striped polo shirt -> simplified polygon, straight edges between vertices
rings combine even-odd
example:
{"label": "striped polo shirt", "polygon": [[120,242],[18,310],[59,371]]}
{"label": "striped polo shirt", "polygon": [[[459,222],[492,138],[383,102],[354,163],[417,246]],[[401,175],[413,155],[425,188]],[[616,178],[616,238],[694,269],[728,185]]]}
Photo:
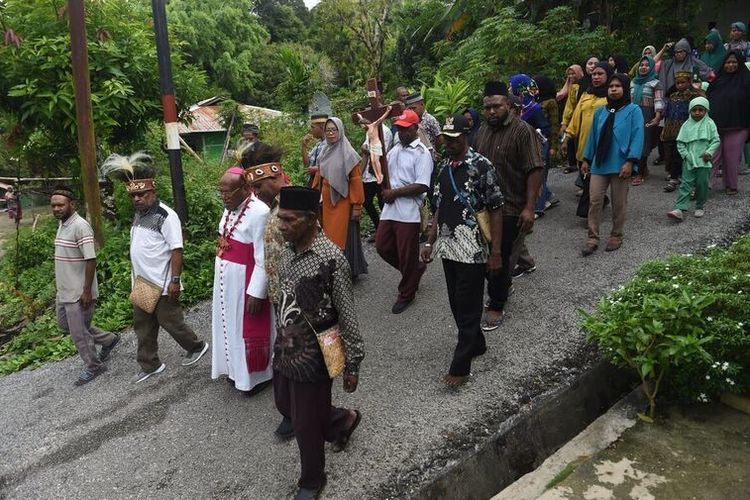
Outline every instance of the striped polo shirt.
{"label": "striped polo shirt", "polygon": [[[94,238],[93,231],[89,223],[75,212],[65,222],[60,222],[55,241],[55,274],[57,290],[57,302],[62,303],[76,303],[83,292],[85,277],[85,261],[96,258]],[[91,293],[95,300],[98,295],[97,278],[94,276]]]}

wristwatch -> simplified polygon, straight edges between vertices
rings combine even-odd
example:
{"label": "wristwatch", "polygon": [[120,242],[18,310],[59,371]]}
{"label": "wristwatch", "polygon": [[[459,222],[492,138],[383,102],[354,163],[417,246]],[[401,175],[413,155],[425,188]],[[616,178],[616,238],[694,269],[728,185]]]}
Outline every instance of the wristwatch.
{"label": "wristwatch", "polygon": [[171,280],[171,282],[175,284],[179,284],[180,282],[180,276],[173,276]]}

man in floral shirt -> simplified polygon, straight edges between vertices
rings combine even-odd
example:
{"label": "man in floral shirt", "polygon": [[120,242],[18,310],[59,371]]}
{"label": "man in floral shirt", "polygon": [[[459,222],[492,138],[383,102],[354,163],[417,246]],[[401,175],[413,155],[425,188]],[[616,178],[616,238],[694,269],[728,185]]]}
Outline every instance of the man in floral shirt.
{"label": "man in floral shirt", "polygon": [[359,365],[365,355],[354,306],[349,264],[340,249],[321,232],[318,225],[319,191],[304,187],[283,187],[280,192],[278,217],[280,230],[287,243],[282,249],[279,258],[280,299],[277,305],[277,335],[274,348],[274,395],[277,408],[284,417],[290,418],[300,452],[301,472],[295,499],[317,498],[326,482],[324,441],[332,442],[334,451],[343,451],[361,419],[360,411],[333,407],[331,403],[332,380],[329,376],[316,334],[337,325],[339,334],[345,346],[345,363],[343,387],[346,392],[353,392],[357,389]]}
{"label": "man in floral shirt", "polygon": [[[449,387],[457,387],[465,383],[469,377],[472,359],[486,352],[485,338],[480,327],[483,309],[484,280],[487,272],[498,273],[502,267],[501,251],[503,194],[500,189],[497,173],[490,161],[469,147],[467,135],[470,129],[468,122],[462,114],[456,114],[447,118],[441,132],[446,148],[447,157],[439,164],[434,191],[433,204],[435,211],[432,227],[428,239],[421,251],[422,260],[429,263],[432,259],[434,245],[434,255],[442,259],[451,310],[458,328],[458,341],[449,371],[444,380]],[[476,214],[484,210],[490,211],[491,243],[487,242],[481,232]]]}

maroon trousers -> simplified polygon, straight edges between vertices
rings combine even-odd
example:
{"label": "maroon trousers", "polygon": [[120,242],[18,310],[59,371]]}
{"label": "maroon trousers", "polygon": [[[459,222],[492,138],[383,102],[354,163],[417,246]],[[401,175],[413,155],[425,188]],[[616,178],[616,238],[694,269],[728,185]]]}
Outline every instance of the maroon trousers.
{"label": "maroon trousers", "polygon": [[332,380],[310,383],[294,381],[275,370],[273,378],[274,396],[277,409],[285,417],[291,420],[300,454],[301,472],[298,484],[299,488],[318,489],[325,483],[325,456],[324,443],[337,441],[346,430],[346,424],[349,414],[349,409],[333,407],[331,403]]}
{"label": "maroon trousers", "polygon": [[376,234],[376,249],[379,255],[390,265],[395,268],[401,273],[402,277],[398,287],[399,292],[398,301],[407,302],[414,299],[421,278],[426,269],[426,264],[419,261],[419,243],[420,223],[405,223],[381,219]]}

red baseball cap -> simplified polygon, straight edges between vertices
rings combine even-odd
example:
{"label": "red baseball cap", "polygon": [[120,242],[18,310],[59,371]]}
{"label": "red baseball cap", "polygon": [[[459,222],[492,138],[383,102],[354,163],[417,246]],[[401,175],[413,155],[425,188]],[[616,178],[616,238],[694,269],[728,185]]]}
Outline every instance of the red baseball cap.
{"label": "red baseball cap", "polygon": [[397,118],[394,123],[396,126],[403,127],[409,127],[413,125],[419,125],[420,119],[417,114],[413,110],[407,109],[399,116]]}

